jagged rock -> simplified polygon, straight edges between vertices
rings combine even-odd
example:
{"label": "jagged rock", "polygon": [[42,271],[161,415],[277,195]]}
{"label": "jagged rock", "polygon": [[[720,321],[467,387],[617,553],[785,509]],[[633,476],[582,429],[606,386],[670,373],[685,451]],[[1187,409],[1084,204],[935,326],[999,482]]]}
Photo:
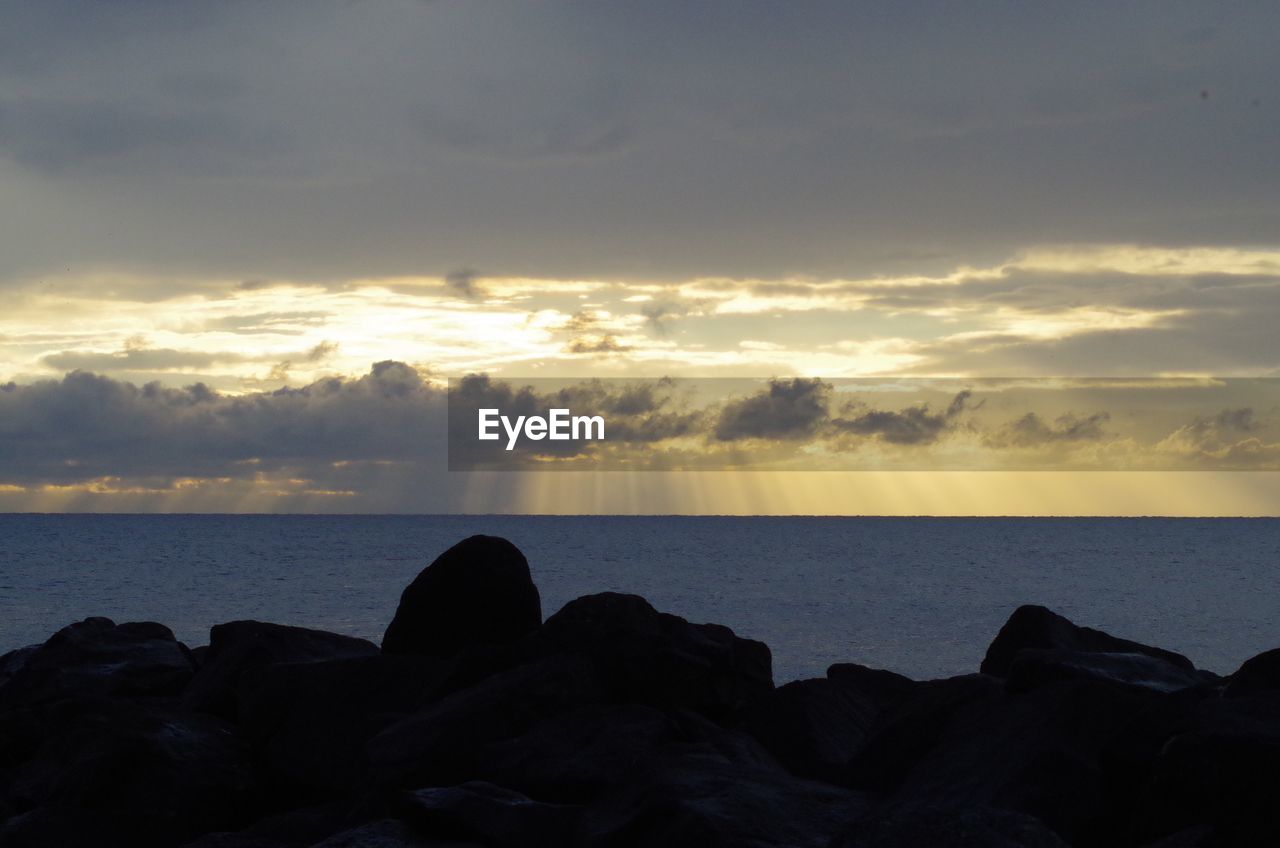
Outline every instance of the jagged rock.
{"label": "jagged rock", "polygon": [[171,846],[209,831],[234,829],[248,822],[257,811],[256,789],[247,746],[238,739],[230,726],[215,717],[185,713],[155,701],[116,699],[65,700],[5,718],[22,721],[22,731],[38,739],[32,751],[13,769],[6,791],[14,807],[28,813],[12,823],[1,844],[25,844],[22,839],[45,839],[44,845],[77,844],[73,836],[78,828],[98,835],[100,845]]}
{"label": "jagged rock", "polygon": [[764,643],[738,637],[727,627],[711,624],[694,625],[677,616],[659,612],[640,596],[604,593],[577,598],[554,615],[527,641],[535,656],[571,654],[588,658],[615,701],[646,704],[663,708],[692,709],[719,720],[734,714],[746,704],[772,690],[771,653]]}
{"label": "jagged rock", "polygon": [[538,627],[542,622],[540,597],[523,554],[510,541],[497,537],[476,535],[454,545],[423,570],[404,591],[394,617],[383,638],[382,650],[387,653],[413,653],[445,657],[470,646],[509,644]]}
{"label": "jagged rock", "polygon": [[583,810],[578,806],[541,803],[517,792],[484,782],[475,781],[449,787],[426,788],[406,793],[396,806],[397,811],[416,831],[434,838],[473,842],[492,848],[527,848],[531,846],[553,846],[571,848],[584,844],[581,825]]}
{"label": "jagged rock", "polygon": [[1023,649],[1017,653],[1007,674],[1006,687],[1011,692],[1028,691],[1044,684],[1062,680],[1098,680],[1166,692],[1170,692],[1216,681],[1216,676],[1206,672],[1192,671],[1146,654],[1136,653],[1109,653],[1057,650]]}
{"label": "jagged rock", "polygon": [[952,848],[1067,848],[1067,844],[1040,821],[1024,814],[985,807],[958,809],[943,809],[913,806],[901,806],[869,816],[832,842],[831,848]]}
{"label": "jagged rock", "polygon": [[1137,653],[1157,658],[1188,671],[1194,671],[1193,663],[1181,654],[1115,637],[1101,631],[1076,625],[1068,619],[1041,606],[1025,605],[1016,609],[989,647],[980,669],[982,673],[1003,677],[1007,675],[1018,652],[1027,649],[1053,650],[1110,653]]}
{"label": "jagged rock", "polygon": [[151,622],[116,624],[108,618],[88,618],[63,628],[44,643],[7,654],[0,662],[0,709],[44,702],[61,697],[122,695],[165,696],[178,694],[193,676],[194,667],[185,650],[167,627]]}
{"label": "jagged rock", "polygon": [[874,725],[887,705],[895,703],[911,689],[913,682],[892,672],[877,671],[850,664],[832,666],[826,678],[797,681],[789,683],[758,699],[748,711],[744,727],[786,767],[796,775],[838,783],[846,780],[850,763],[866,742]]}
{"label": "jagged rock", "polygon": [[353,637],[316,630],[254,621],[234,621],[211,628],[209,649],[200,668],[183,693],[183,704],[187,709],[214,714],[235,720],[237,714],[238,689],[245,673],[279,664],[378,655],[378,648],[371,642]]}
{"label": "jagged rock", "polygon": [[1230,677],[1223,695],[1230,698],[1246,697],[1258,694],[1280,692],[1280,649],[1274,649],[1254,656],[1248,660]]}

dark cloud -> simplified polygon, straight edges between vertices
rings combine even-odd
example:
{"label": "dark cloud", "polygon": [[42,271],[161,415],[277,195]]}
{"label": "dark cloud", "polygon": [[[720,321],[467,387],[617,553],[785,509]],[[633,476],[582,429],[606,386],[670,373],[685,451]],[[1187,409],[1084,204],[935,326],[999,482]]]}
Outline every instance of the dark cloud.
{"label": "dark cloud", "polygon": [[485,292],[480,283],[480,278],[477,272],[467,269],[459,269],[449,273],[444,277],[446,288],[456,295],[467,299],[476,300],[483,299]]}
{"label": "dark cloud", "polygon": [[748,439],[794,440],[811,438],[827,423],[831,385],[819,379],[794,378],[790,379],[771,379],[766,388],[750,396],[730,401],[723,406],[715,423],[713,433],[715,439],[724,442]]}
{"label": "dark cloud", "polygon": [[920,445],[932,443],[954,423],[969,403],[971,392],[966,390],[957,393],[945,410],[935,413],[931,412],[927,403],[897,411],[881,410],[869,410],[852,414],[858,410],[856,406],[844,409],[844,414],[852,416],[835,418],[830,423],[835,432],[867,437],[877,437],[889,443],[899,445]]}
{"label": "dark cloud", "polygon": [[78,371],[60,379],[13,386],[0,394],[0,482],[22,485],[65,484],[107,477],[215,477],[248,478],[271,469],[289,469],[298,476],[321,476],[334,462],[443,462],[443,446],[430,434],[443,432],[444,393],[427,385],[416,370],[399,362],[381,362],[359,379],[326,379],[304,387],[226,396],[200,383],[176,390],[153,383],[140,386]]}
{"label": "dark cloud", "polygon": [[1110,420],[1110,414],[1103,411],[1082,417],[1072,413],[1064,413],[1049,424],[1037,412],[1029,412],[986,437],[985,443],[994,447],[1012,447],[1025,448],[1067,442],[1099,441],[1107,436],[1103,426]]}

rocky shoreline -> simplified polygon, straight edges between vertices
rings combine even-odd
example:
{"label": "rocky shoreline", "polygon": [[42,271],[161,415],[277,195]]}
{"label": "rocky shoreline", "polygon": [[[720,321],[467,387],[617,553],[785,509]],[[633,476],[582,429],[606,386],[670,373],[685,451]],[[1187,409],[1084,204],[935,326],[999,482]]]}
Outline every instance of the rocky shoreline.
{"label": "rocky shoreline", "polygon": [[991,643],[978,674],[922,682],[853,664],[834,664],[825,677],[773,686],[769,648],[715,624],[695,624],[655,610],[639,596],[606,593],[578,598],[545,620],[525,557],[506,540],[476,535],[447,550],[406,589],[380,647],[367,640],[269,623],[237,621],[212,627],[208,646],[187,648],[163,624],[87,619],[0,658],[0,847],[403,848],[630,846],[807,846],[841,848],[1280,845],[1280,649],[1259,655],[1225,678],[1197,669],[1184,656],[1076,625],[1040,606],[1019,607]]}

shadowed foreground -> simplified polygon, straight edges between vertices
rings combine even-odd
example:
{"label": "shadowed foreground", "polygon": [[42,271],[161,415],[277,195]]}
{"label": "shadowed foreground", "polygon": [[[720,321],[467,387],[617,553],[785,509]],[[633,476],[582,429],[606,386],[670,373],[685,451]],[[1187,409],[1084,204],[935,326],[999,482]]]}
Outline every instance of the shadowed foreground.
{"label": "shadowed foreground", "polygon": [[215,626],[208,647],[188,649],[161,624],[88,619],[0,659],[0,846],[190,846],[194,848],[391,848],[443,846],[808,846],[840,848],[939,846],[1272,846],[1280,843],[1280,650],[1259,655],[1226,679],[1198,670],[1182,655],[1080,627],[1040,606],[1018,608],[993,641],[978,674],[923,682],[852,664],[834,664],[825,677],[773,687],[769,648],[718,625],[696,625],[657,611],[637,595],[601,594],[575,599],[545,621],[525,558],[506,540],[476,535],[445,552],[407,588],[382,643],[250,620]]}

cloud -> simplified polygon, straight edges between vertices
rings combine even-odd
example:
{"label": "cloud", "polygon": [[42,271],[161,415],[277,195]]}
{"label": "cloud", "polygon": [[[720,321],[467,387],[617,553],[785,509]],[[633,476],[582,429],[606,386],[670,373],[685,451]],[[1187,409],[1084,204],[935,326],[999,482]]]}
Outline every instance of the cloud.
{"label": "cloud", "polygon": [[612,334],[582,336],[574,339],[564,348],[566,352],[574,354],[611,354],[622,353],[632,350],[631,346],[622,343]]}
{"label": "cloud", "polygon": [[[869,410],[853,416],[836,418],[831,421],[831,428],[840,433],[877,437],[891,444],[900,445],[919,445],[933,443],[964,412],[972,394],[966,390],[957,393],[945,410],[937,413],[931,413],[927,404],[909,407],[899,411]],[[846,414],[855,411],[857,406],[845,409]]]}
{"label": "cloud", "polygon": [[995,432],[987,435],[985,441],[989,446],[1026,448],[1065,442],[1099,441],[1107,436],[1103,426],[1110,418],[1110,413],[1103,411],[1081,417],[1069,412],[1059,416],[1051,423],[1046,423],[1037,412],[1029,412]]}
{"label": "cloud", "polygon": [[795,378],[791,379],[771,379],[766,388],[752,395],[725,403],[714,426],[713,435],[716,440],[726,442],[747,439],[796,440],[810,438],[826,424],[832,385],[818,379]]}
{"label": "cloud", "polygon": [[454,294],[465,299],[478,300],[485,298],[485,290],[480,284],[480,278],[477,272],[467,269],[459,269],[447,274],[444,279],[446,288]]}
{"label": "cloud", "polygon": [[247,478],[269,470],[287,469],[297,477],[323,479],[337,462],[440,462],[444,448],[428,434],[441,432],[444,421],[444,392],[430,387],[416,370],[400,362],[377,362],[366,375],[354,379],[330,378],[303,387],[228,396],[199,383],[176,390],[153,383],[140,386],[77,370],[61,379],[7,386],[0,397],[0,478],[11,484],[75,483],[99,478],[180,477],[218,477]]}

